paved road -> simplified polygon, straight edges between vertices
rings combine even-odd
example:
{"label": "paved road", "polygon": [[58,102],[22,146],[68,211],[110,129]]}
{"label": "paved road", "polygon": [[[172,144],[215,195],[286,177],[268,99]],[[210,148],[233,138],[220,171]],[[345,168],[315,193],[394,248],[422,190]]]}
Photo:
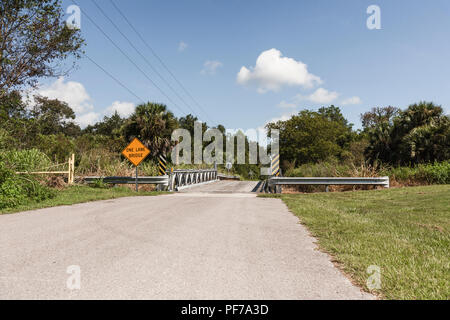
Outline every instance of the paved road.
{"label": "paved road", "polygon": [[[327,255],[316,250],[314,240],[280,200],[259,198],[250,192],[254,183],[224,181],[216,184],[200,186],[183,193],[153,197],[124,198],[0,216],[0,298],[39,299],[240,299],[364,299],[373,297],[363,293],[335,268]],[[73,265],[80,266],[81,290],[67,289],[67,268]]]}
{"label": "paved road", "polygon": [[203,184],[185,189],[183,189],[179,192],[186,193],[199,193],[197,192],[206,193],[250,193],[255,190],[258,184],[258,181],[242,181],[225,180],[217,182]]}

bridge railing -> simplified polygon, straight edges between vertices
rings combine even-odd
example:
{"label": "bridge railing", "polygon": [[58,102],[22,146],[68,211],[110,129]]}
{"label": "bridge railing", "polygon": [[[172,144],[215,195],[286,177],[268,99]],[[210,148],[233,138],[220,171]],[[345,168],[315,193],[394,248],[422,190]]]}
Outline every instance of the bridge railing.
{"label": "bridge railing", "polygon": [[[95,176],[91,176],[89,177],[84,177],[83,180],[86,183],[94,183],[100,180],[108,184],[136,184],[136,177],[112,176],[107,177]],[[165,175],[166,176],[138,176],[137,181],[138,184],[153,184],[167,186],[169,185],[169,176]]]}
{"label": "bridge railing", "polygon": [[170,180],[169,185],[169,191],[177,191],[182,189],[187,188],[193,185],[210,182],[217,181],[218,179],[218,173],[216,169],[206,169],[198,170],[195,169],[191,170],[175,170],[170,173],[169,180]]}

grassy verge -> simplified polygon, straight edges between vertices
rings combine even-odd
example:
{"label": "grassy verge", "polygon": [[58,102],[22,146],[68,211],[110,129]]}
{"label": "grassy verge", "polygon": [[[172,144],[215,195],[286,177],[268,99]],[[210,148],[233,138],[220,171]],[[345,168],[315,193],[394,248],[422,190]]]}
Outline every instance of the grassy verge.
{"label": "grassy verge", "polygon": [[381,289],[372,291],[387,299],[450,299],[450,185],[415,187],[374,191],[361,191],[357,192],[283,195],[279,196],[317,239],[321,249],[331,254],[335,261],[345,273],[349,274],[357,284],[369,291],[366,284],[368,277],[367,268],[372,265],[380,266],[381,270]]}
{"label": "grassy verge", "polygon": [[93,201],[110,199],[133,196],[153,196],[162,194],[165,192],[155,192],[157,191],[148,192],[140,191],[137,193],[129,188],[124,187],[102,188],[95,188],[87,186],[72,186],[57,192],[56,197],[39,202],[32,202],[12,208],[0,210],[0,215],[2,214],[18,212],[43,208],[65,205],[69,205]]}

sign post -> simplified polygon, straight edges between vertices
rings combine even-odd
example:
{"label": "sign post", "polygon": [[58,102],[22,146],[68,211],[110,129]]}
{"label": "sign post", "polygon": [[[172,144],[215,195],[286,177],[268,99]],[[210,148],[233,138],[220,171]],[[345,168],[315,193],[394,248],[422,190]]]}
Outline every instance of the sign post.
{"label": "sign post", "polygon": [[135,182],[135,189],[137,193],[138,191],[138,167],[136,166]]}
{"label": "sign post", "polygon": [[135,167],[136,171],[135,180],[136,188],[136,192],[138,192],[138,165],[150,154],[150,150],[138,139],[136,138],[122,151],[122,155],[124,155]]}
{"label": "sign post", "polygon": [[231,162],[227,162],[225,166],[226,167],[228,171],[228,174],[229,176],[229,172],[232,167],[232,163]]}

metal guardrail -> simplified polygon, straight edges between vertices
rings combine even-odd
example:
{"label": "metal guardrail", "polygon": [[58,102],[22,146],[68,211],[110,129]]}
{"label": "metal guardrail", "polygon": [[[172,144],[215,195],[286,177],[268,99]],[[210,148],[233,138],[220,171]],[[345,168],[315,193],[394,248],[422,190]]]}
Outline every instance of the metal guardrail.
{"label": "metal guardrail", "polygon": [[[211,169],[204,170],[176,170],[163,176],[139,176],[137,179],[137,184],[154,184],[158,185],[158,189],[160,190],[165,187],[170,191],[175,191],[181,188],[186,188],[197,184],[216,181],[218,178],[217,170]],[[104,183],[111,184],[136,184],[136,178],[132,177],[110,176],[111,177],[92,176],[90,177],[84,177],[82,180],[86,183],[93,183],[101,179]]]}
{"label": "metal guardrail", "polygon": [[[91,176],[92,177],[84,177],[83,180],[86,183],[93,183],[101,179],[104,183],[113,184],[136,184],[136,177],[109,176],[111,177]],[[168,187],[169,181],[169,176],[167,175],[165,176],[141,176],[137,178],[137,184],[160,184]]]}
{"label": "metal guardrail", "polygon": [[282,185],[327,185],[325,186],[334,185],[379,185],[389,189],[390,185],[389,177],[323,177],[270,177],[266,185],[266,189],[270,190]]}

